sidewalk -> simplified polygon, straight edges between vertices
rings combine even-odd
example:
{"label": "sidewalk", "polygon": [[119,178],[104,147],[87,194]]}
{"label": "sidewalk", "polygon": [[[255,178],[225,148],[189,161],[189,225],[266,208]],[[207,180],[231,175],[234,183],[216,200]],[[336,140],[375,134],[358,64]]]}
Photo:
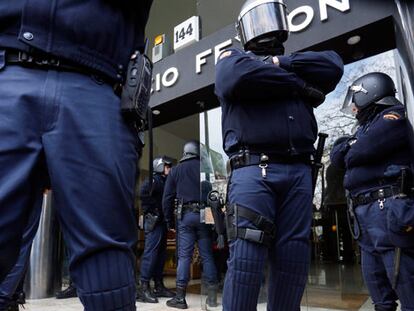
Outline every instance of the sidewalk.
{"label": "sidewalk", "polygon": [[[27,311],[83,311],[83,307],[77,298],[58,300],[54,298],[50,298],[48,299],[44,299],[28,301],[28,302],[25,306]],[[141,303],[137,302],[137,310],[140,311],[175,310],[172,308],[168,308],[165,304],[168,298],[161,298],[158,304]],[[189,311],[201,311],[201,296],[196,294],[187,294],[187,302],[189,306]],[[338,309],[313,308],[304,306],[300,311],[338,311]],[[372,311],[374,310],[371,304],[370,300],[368,300],[359,311]],[[266,304],[261,304],[257,307],[259,311],[266,311]],[[209,309],[210,310],[221,310],[221,305],[220,307]]]}

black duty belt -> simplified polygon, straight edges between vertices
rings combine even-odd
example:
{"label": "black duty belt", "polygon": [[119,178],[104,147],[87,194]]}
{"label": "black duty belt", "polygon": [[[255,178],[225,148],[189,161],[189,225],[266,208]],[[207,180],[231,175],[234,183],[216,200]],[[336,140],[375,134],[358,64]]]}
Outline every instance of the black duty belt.
{"label": "black duty belt", "polygon": [[378,190],[359,195],[351,198],[353,206],[355,207],[359,205],[363,205],[371,203],[376,201],[385,199],[389,197],[396,196],[398,196],[402,194],[400,188],[401,187],[397,187],[393,186],[392,187],[382,188]]}
{"label": "black duty belt", "polygon": [[196,202],[192,203],[186,203],[182,205],[183,211],[184,212],[193,212],[198,213],[202,207],[202,205],[200,203]]}
{"label": "black duty belt", "polygon": [[[294,164],[298,163],[311,164],[310,155],[282,155],[265,153],[268,159],[264,163],[271,164]],[[262,154],[257,154],[243,153],[241,154],[236,154],[230,158],[230,165],[233,170],[236,169],[247,166],[259,165],[259,164],[263,163],[262,158]]]}
{"label": "black duty belt", "polygon": [[120,82],[108,77],[101,73],[92,69],[86,67],[67,60],[60,59],[51,55],[43,54],[34,54],[21,51],[13,50],[6,50],[5,60],[6,64],[14,64],[26,67],[35,68],[41,68],[54,69],[64,71],[75,72],[80,73],[85,75],[94,76],[98,80],[110,84],[113,88],[116,94],[120,96],[120,91],[122,90]]}

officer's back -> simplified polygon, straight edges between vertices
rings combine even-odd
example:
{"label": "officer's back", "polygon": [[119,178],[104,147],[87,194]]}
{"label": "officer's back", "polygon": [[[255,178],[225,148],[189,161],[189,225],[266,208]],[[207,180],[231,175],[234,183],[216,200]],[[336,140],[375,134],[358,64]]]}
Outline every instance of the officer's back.
{"label": "officer's back", "polygon": [[[171,172],[169,178],[173,179],[176,186],[176,196],[178,199],[182,199],[183,203],[196,202],[200,201],[200,158],[193,158],[184,161],[178,164]],[[168,187],[166,191],[170,190]]]}

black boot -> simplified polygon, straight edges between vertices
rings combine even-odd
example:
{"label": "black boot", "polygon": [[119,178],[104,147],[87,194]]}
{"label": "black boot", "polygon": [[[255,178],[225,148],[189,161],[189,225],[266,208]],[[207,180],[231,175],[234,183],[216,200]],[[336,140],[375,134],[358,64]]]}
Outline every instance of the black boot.
{"label": "black boot", "polygon": [[175,296],[175,293],[167,288],[165,286],[162,279],[160,280],[155,280],[154,293],[156,297],[162,297],[171,298]]}
{"label": "black boot", "polygon": [[56,293],[55,296],[58,299],[64,299],[77,297],[77,293],[76,286],[75,288],[71,282],[69,285],[69,287],[62,291]]}
{"label": "black boot", "polygon": [[217,292],[218,288],[217,285],[213,284],[215,285],[208,285],[207,291],[208,295],[206,302],[206,304],[210,307],[216,307],[218,306],[217,299]]}
{"label": "black boot", "polygon": [[151,291],[150,285],[148,281],[141,281],[141,286],[137,294],[137,300],[141,302],[148,303],[158,303],[158,300]]}
{"label": "black boot", "polygon": [[13,295],[13,299],[20,305],[24,305],[26,303],[25,298],[25,294],[22,290],[22,292],[16,293]]}
{"label": "black boot", "polygon": [[188,307],[188,306],[185,299],[186,293],[186,288],[178,287],[177,288],[176,296],[166,302],[167,306],[175,308],[183,309],[187,309]]}
{"label": "black boot", "polygon": [[15,301],[13,301],[6,307],[5,311],[19,311],[19,304]]}

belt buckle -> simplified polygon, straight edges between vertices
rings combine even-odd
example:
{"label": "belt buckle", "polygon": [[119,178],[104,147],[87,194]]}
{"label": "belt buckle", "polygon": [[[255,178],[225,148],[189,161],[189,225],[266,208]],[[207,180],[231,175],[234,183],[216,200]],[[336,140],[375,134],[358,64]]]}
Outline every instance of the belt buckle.
{"label": "belt buckle", "polygon": [[21,51],[19,51],[18,54],[18,58],[19,62],[24,63],[33,63],[33,56],[25,52]]}

